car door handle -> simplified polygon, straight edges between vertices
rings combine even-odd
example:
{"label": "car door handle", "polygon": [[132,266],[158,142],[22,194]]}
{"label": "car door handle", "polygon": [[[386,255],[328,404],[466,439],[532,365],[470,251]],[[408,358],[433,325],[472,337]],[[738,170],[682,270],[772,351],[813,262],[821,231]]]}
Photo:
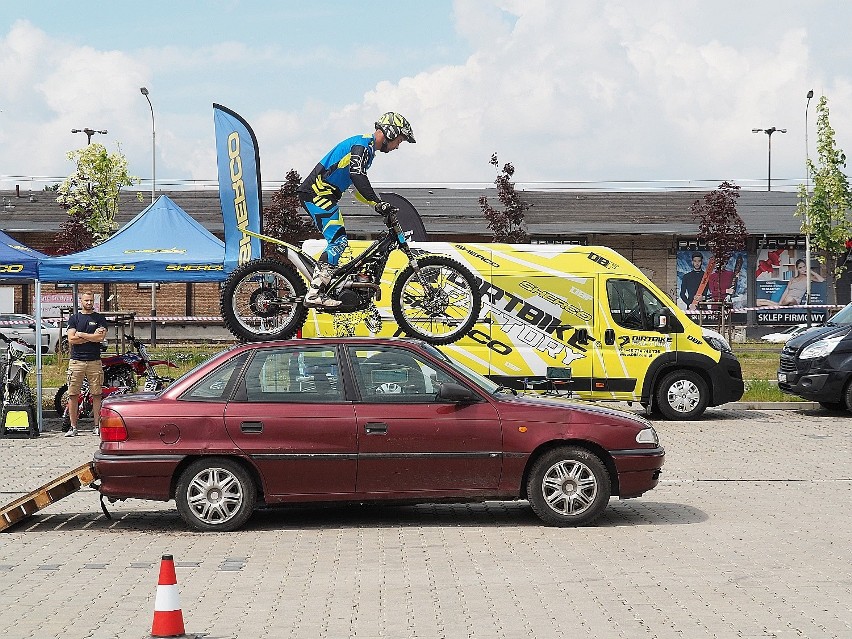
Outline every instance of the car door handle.
{"label": "car door handle", "polygon": [[613,345],[615,342],[615,331],[612,329],[606,329],[604,334],[605,340],[605,345]]}
{"label": "car door handle", "polygon": [[388,427],[386,423],[376,422],[368,422],[365,426],[365,433],[369,435],[371,434],[376,435],[386,435],[388,431]]}
{"label": "car door handle", "polygon": [[240,423],[240,429],[242,433],[257,434],[262,433],[263,429],[263,422],[257,421],[246,421]]}

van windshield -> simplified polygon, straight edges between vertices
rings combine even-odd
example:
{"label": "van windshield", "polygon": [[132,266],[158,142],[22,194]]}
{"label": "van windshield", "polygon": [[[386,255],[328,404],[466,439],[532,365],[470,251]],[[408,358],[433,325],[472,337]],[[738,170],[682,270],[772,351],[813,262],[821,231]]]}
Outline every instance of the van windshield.
{"label": "van windshield", "polygon": [[833,325],[848,325],[852,324],[852,303],[848,304],[829,320],[826,324]]}

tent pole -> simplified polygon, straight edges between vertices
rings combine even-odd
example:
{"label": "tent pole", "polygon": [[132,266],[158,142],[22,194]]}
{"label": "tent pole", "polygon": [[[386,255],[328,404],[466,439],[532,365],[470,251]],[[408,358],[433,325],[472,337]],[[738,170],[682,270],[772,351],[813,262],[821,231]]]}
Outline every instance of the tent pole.
{"label": "tent pole", "polygon": [[[42,335],[41,291],[40,282],[37,278],[35,281],[35,313],[36,335],[35,339],[36,347],[36,421],[39,433],[43,432],[43,413],[42,406],[43,384],[42,357],[41,341]],[[58,348],[58,343],[54,348]]]}

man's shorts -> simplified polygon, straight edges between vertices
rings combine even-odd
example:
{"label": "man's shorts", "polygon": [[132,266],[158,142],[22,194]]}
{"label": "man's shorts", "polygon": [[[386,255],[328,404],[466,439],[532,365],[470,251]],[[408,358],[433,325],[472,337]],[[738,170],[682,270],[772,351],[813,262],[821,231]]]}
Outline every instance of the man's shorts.
{"label": "man's shorts", "polygon": [[68,395],[79,395],[84,379],[88,379],[90,392],[91,395],[101,395],[102,391],[104,375],[101,360],[85,361],[70,359],[67,376],[68,384]]}

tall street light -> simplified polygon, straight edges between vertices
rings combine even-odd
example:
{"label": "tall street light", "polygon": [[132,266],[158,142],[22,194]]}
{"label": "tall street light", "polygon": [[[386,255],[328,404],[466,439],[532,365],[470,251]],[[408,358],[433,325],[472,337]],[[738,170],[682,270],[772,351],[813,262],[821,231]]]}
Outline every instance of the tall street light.
{"label": "tall street light", "polygon": [[87,145],[90,145],[93,134],[106,134],[109,132],[106,130],[95,130],[91,128],[85,128],[83,129],[72,129],[71,132],[74,133],[85,133],[87,136]]}
{"label": "tall street light", "polygon": [[756,128],[751,129],[753,133],[766,133],[768,137],[768,171],[767,190],[771,192],[771,137],[774,132],[787,133],[787,129],[778,129],[775,127],[771,127],[766,129]]}
{"label": "tall street light", "polygon": [[[155,131],[155,122],[153,106],[149,96],[149,90],[145,87],[141,87],[140,92],[147,100],[150,108],[152,123],[152,203],[155,201],[156,187],[156,154]],[[150,339],[151,345],[156,347],[156,282],[151,282],[151,316]]]}
{"label": "tall street light", "polygon": [[141,94],[145,97],[148,102],[151,111],[152,127],[152,203],[155,199],[156,189],[156,154],[155,131],[155,120],[153,107],[149,95],[149,90],[145,87],[141,87],[140,90]]}
{"label": "tall street light", "polygon": [[810,205],[809,192],[809,178],[810,168],[808,138],[808,120],[809,104],[814,94],[813,90],[809,90],[806,96],[805,127],[805,142],[806,154],[805,209],[804,214],[806,230],[805,239],[806,285],[806,300],[805,304],[808,308],[807,319],[807,325],[811,326],[811,313],[809,308],[811,299],[811,258],[809,209]]}

